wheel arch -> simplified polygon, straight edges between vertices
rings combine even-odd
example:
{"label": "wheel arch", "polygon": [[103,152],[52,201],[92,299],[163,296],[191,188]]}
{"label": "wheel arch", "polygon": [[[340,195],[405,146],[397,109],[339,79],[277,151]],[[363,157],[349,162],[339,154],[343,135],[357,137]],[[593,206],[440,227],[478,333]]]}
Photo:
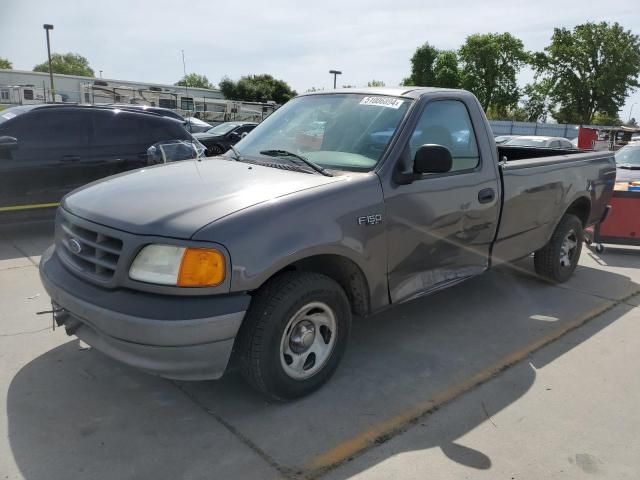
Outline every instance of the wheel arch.
{"label": "wheel arch", "polygon": [[572,214],[579,218],[583,226],[583,227],[587,227],[590,216],[591,210],[591,202],[589,198],[585,196],[580,196],[574,200],[565,211],[564,214]]}
{"label": "wheel arch", "polygon": [[317,273],[325,275],[333,280],[343,288],[349,301],[353,315],[365,316],[370,313],[371,309],[370,294],[369,284],[365,275],[361,267],[352,260],[340,254],[316,254],[296,260],[281,268],[267,279],[265,282],[282,273],[288,271],[304,271]]}

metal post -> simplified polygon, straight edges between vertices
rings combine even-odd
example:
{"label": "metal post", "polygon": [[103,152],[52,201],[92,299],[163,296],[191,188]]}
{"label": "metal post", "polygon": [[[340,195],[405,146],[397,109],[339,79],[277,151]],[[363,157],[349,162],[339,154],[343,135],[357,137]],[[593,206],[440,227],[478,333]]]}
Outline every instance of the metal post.
{"label": "metal post", "polygon": [[50,24],[44,24],[43,27],[46,32],[47,47],[48,59],[48,64],[50,80],[50,86],[51,90],[52,102],[55,103],[55,92],[53,76],[52,71],[51,59],[50,40],[49,31],[55,27]]}
{"label": "metal post", "polygon": [[337,75],[341,75],[343,73],[340,71],[334,70],[330,70],[329,73],[334,75],[334,84],[333,88],[336,89],[337,81]]}
{"label": "metal post", "polygon": [[636,102],[631,105],[628,121],[629,123],[631,119],[632,118],[632,114],[634,106],[638,103]]}

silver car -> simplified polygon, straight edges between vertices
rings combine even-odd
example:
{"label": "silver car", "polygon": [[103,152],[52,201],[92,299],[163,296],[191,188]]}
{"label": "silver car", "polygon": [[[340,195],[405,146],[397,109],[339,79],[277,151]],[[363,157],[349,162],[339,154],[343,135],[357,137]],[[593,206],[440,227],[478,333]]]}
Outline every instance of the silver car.
{"label": "silver car", "polygon": [[640,181],[640,141],[630,143],[619,150],[615,154],[615,158],[617,170],[616,175],[616,180],[622,182]]}
{"label": "silver car", "polygon": [[503,145],[508,146],[542,147],[545,148],[562,148],[573,149],[574,147],[568,139],[562,137],[540,136],[520,136],[518,137],[512,138],[503,143]]}

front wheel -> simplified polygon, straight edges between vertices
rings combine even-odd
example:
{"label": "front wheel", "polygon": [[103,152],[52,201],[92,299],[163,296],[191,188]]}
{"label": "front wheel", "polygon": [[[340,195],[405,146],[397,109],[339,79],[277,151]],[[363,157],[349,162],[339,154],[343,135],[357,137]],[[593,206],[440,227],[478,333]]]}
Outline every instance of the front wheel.
{"label": "front wheel", "polygon": [[565,214],[554,231],[548,243],[541,249],[535,252],[534,257],[534,264],[536,272],[544,278],[553,282],[560,283],[567,281],[575,270],[581,253],[582,246],[584,239],[584,228],[581,221],[575,215],[569,214]]}
{"label": "front wheel", "polygon": [[239,333],[236,350],[243,375],[250,384],[266,395],[279,400],[289,400],[307,395],[322,386],[334,373],[346,348],[351,326],[351,314],[348,299],[343,289],[329,277],[311,272],[287,272],[272,279],[256,292]]}
{"label": "front wheel", "polygon": [[224,154],[224,150],[221,145],[215,144],[208,148],[211,157],[212,156],[217,156],[222,154],[223,152]]}

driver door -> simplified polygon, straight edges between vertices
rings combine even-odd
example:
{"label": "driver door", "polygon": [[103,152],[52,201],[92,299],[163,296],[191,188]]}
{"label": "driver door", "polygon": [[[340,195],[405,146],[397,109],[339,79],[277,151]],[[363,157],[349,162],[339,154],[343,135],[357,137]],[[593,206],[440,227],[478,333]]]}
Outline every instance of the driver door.
{"label": "driver door", "polygon": [[404,150],[404,156],[412,166],[416,151],[422,144],[437,144],[446,147],[451,152],[453,163],[450,171],[443,174],[426,174],[407,185],[385,185],[386,220],[388,232],[388,279],[391,298],[394,303],[405,301],[481,273],[488,267],[489,250],[495,235],[499,216],[499,188],[496,170],[489,152],[480,152],[468,108],[477,108],[459,100],[437,99],[426,103]]}

